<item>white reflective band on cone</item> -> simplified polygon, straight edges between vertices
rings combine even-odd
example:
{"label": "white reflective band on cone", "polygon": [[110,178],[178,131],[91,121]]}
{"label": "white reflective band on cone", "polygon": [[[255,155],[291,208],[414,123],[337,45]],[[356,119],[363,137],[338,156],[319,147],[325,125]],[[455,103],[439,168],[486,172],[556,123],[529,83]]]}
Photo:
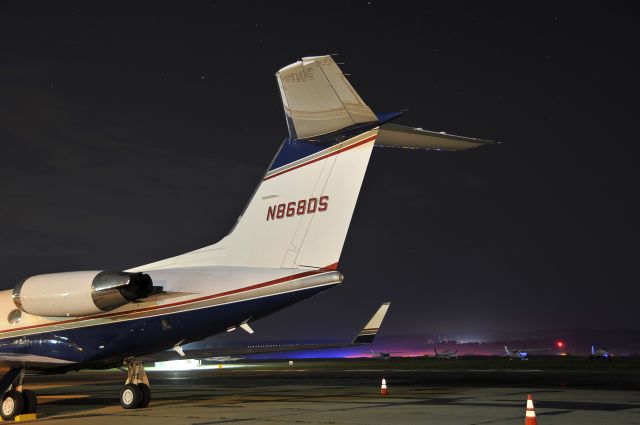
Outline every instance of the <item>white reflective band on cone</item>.
{"label": "white reflective band on cone", "polygon": [[527,400],[526,408],[529,409],[534,409],[533,403],[532,400]]}
{"label": "white reflective band on cone", "polygon": [[527,410],[529,411],[526,411],[526,417],[535,417],[536,415],[535,416],[535,411],[531,410]]}

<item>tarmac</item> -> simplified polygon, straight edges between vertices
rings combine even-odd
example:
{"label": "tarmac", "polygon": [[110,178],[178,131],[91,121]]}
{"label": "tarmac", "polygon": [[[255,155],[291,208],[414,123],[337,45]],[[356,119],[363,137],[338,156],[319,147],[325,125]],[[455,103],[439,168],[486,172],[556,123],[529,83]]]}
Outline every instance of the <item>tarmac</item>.
{"label": "tarmac", "polygon": [[[297,361],[291,366],[285,361],[253,365],[231,364],[187,371],[148,371],[152,392],[152,401],[147,409],[125,410],[119,406],[118,393],[127,375],[121,371],[84,371],[52,376],[27,376],[24,387],[38,391],[40,421],[49,424],[201,424],[384,424],[523,424],[527,394],[532,394],[539,424],[640,424],[640,372],[634,368],[595,370],[547,370],[530,361],[524,368],[514,363],[498,368],[468,369],[463,361],[446,363],[395,362],[389,361],[341,362]],[[390,394],[386,396],[379,395],[381,377],[386,377]]]}

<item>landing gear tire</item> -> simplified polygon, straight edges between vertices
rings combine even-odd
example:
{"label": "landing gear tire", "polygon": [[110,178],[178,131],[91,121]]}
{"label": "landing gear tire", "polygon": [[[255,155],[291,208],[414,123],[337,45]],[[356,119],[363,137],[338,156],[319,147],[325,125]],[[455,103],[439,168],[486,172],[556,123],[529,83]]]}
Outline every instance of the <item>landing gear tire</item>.
{"label": "landing gear tire", "polygon": [[137,385],[131,384],[127,384],[122,387],[120,394],[120,403],[123,408],[128,409],[135,409],[140,407],[143,400],[143,393]]}
{"label": "landing gear tire", "polygon": [[23,413],[36,413],[38,405],[36,393],[32,390],[24,389],[22,393],[24,401],[24,409]]}
{"label": "landing gear tire", "polygon": [[138,386],[142,394],[142,400],[139,407],[142,408],[146,408],[148,405],[151,399],[151,391],[148,385],[147,385],[143,383],[139,383]]}
{"label": "landing gear tire", "polygon": [[3,419],[8,421],[14,419],[18,415],[23,414],[25,405],[23,394],[21,392],[14,390],[10,390],[3,396],[2,400],[2,404],[0,410],[0,415]]}
{"label": "landing gear tire", "polygon": [[142,362],[130,359],[123,361],[127,368],[127,379],[120,392],[120,403],[124,409],[129,409],[146,408],[151,400],[151,393],[149,385],[149,381]]}

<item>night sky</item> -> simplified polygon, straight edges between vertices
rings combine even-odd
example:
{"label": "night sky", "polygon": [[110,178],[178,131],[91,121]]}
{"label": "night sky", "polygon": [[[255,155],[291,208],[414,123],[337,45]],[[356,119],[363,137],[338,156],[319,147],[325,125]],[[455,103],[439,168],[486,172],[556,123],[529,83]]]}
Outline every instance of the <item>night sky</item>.
{"label": "night sky", "polygon": [[375,149],[341,258],[340,269],[346,277],[343,285],[254,324],[261,339],[353,334],[382,301],[393,301],[384,333],[446,333],[478,338],[537,329],[596,328],[638,328],[637,162],[639,77],[636,13],[628,6],[607,2],[589,6],[500,2],[450,6],[367,0],[334,2],[200,2],[150,3],[132,9],[130,3],[0,1],[0,262],[2,289],[12,288],[20,278],[39,273],[89,269],[124,269],[209,245],[228,233],[287,132],[274,72],[303,56],[334,53],[363,99],[377,112],[409,109],[398,123],[500,141],[500,145],[453,153]]}

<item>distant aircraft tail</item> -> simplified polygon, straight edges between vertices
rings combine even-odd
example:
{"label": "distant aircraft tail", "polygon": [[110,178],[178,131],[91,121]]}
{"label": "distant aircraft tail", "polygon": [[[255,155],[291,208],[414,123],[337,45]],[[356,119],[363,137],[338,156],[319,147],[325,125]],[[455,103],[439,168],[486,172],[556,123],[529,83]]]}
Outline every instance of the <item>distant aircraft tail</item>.
{"label": "distant aircraft tail", "polygon": [[216,244],[185,254],[143,266],[134,270],[149,270],[165,268],[205,266],[233,266],[332,269],[337,266],[366,169],[378,131],[378,119],[353,88],[330,56],[317,56],[303,59],[276,72],[290,135],[284,142],[231,233]]}
{"label": "distant aircraft tail", "polygon": [[507,346],[505,344],[504,348],[506,355],[509,356],[510,354],[510,352]]}
{"label": "distant aircraft tail", "polygon": [[596,349],[595,351],[595,347],[593,344],[591,347],[591,355],[595,355]]}
{"label": "distant aircraft tail", "polygon": [[379,308],[356,337],[351,344],[365,344],[373,342],[389,308],[391,302],[384,302]]}

